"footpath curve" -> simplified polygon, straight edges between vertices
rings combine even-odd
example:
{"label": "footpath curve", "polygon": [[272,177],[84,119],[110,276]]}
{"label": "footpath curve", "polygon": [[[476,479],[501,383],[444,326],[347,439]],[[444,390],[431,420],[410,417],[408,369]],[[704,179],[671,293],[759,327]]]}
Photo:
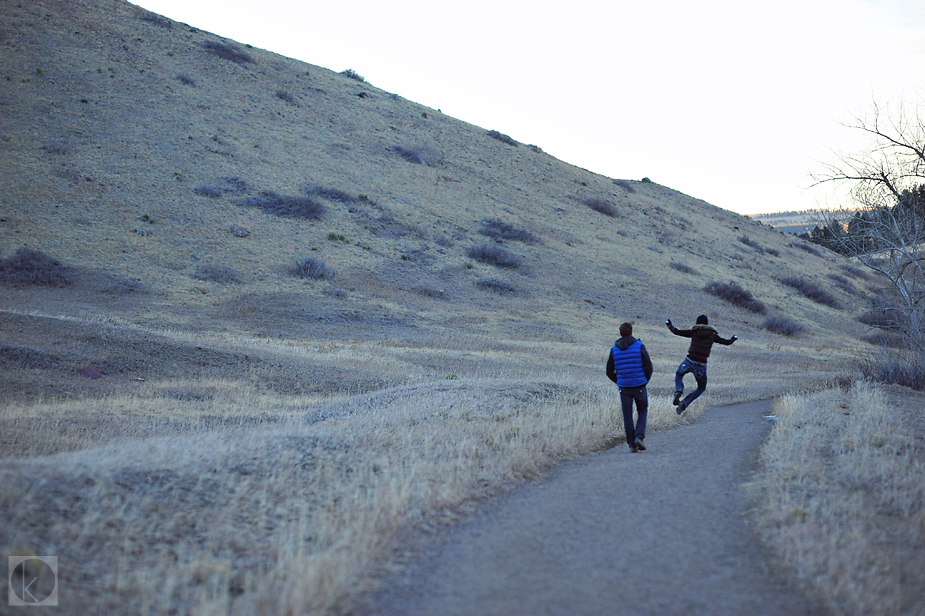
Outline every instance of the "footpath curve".
{"label": "footpath curve", "polygon": [[709,409],[694,424],[651,433],[646,440],[648,451],[631,454],[625,444],[599,454],[560,465],[540,481],[526,484],[425,544],[403,573],[391,577],[357,614],[365,616],[404,615],[541,616],[604,615],[821,615],[825,612],[770,566],[767,554],[750,527],[742,485],[754,470],[756,453],[771,427],[766,418],[772,401],[759,401]]}

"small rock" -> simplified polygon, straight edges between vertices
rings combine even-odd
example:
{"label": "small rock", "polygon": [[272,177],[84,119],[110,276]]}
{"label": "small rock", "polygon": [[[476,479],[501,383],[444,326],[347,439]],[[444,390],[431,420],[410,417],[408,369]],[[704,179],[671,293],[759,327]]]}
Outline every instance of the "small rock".
{"label": "small rock", "polygon": [[133,232],[142,236],[147,236],[151,234],[149,230],[141,228],[134,228]]}
{"label": "small rock", "polygon": [[230,229],[231,233],[238,237],[247,237],[251,234],[249,231],[236,225],[232,225]]}

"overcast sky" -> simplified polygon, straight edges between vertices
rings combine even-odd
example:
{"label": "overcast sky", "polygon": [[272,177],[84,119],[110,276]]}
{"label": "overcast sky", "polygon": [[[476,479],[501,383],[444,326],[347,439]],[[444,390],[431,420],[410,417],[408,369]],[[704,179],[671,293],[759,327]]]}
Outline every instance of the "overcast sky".
{"label": "overcast sky", "polygon": [[817,161],[832,160],[831,150],[849,150],[857,145],[855,133],[838,125],[869,110],[874,99],[881,103],[925,99],[925,2],[919,0],[784,0],[762,3],[725,0],[544,1],[471,0],[463,4],[417,0],[260,0],[136,0],[147,9],[212,33],[337,71],[353,68],[373,85],[465,121],[537,146],[562,160],[613,178],[640,179],[644,177],[737,213],[754,214],[837,205],[826,189],[807,189]]}

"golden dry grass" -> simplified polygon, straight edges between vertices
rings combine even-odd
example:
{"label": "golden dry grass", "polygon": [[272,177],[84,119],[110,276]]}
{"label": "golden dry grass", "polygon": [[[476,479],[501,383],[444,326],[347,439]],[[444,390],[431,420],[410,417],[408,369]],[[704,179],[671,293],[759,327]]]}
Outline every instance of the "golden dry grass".
{"label": "golden dry grass", "polygon": [[925,614],[925,461],[925,427],[921,415],[922,396],[908,392],[896,393],[889,400],[884,388],[858,381],[847,391],[832,389],[812,394],[783,396],[773,407],[779,421],[761,453],[761,473],[750,486],[757,503],[762,534],[773,552],[837,614],[864,615]]}

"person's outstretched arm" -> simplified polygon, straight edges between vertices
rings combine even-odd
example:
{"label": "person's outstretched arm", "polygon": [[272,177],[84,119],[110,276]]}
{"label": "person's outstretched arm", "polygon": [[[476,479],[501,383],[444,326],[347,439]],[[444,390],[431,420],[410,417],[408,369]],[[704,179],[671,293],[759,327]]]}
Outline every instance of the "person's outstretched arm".
{"label": "person's outstretched arm", "polygon": [[670,319],[666,321],[666,325],[670,331],[674,334],[679,336],[688,338],[692,338],[693,334],[693,330],[683,330],[675,328],[672,324]]}
{"label": "person's outstretched arm", "polygon": [[721,337],[714,333],[713,341],[720,344],[727,345],[731,345],[738,339],[737,335],[733,335],[730,339],[725,339]]}

